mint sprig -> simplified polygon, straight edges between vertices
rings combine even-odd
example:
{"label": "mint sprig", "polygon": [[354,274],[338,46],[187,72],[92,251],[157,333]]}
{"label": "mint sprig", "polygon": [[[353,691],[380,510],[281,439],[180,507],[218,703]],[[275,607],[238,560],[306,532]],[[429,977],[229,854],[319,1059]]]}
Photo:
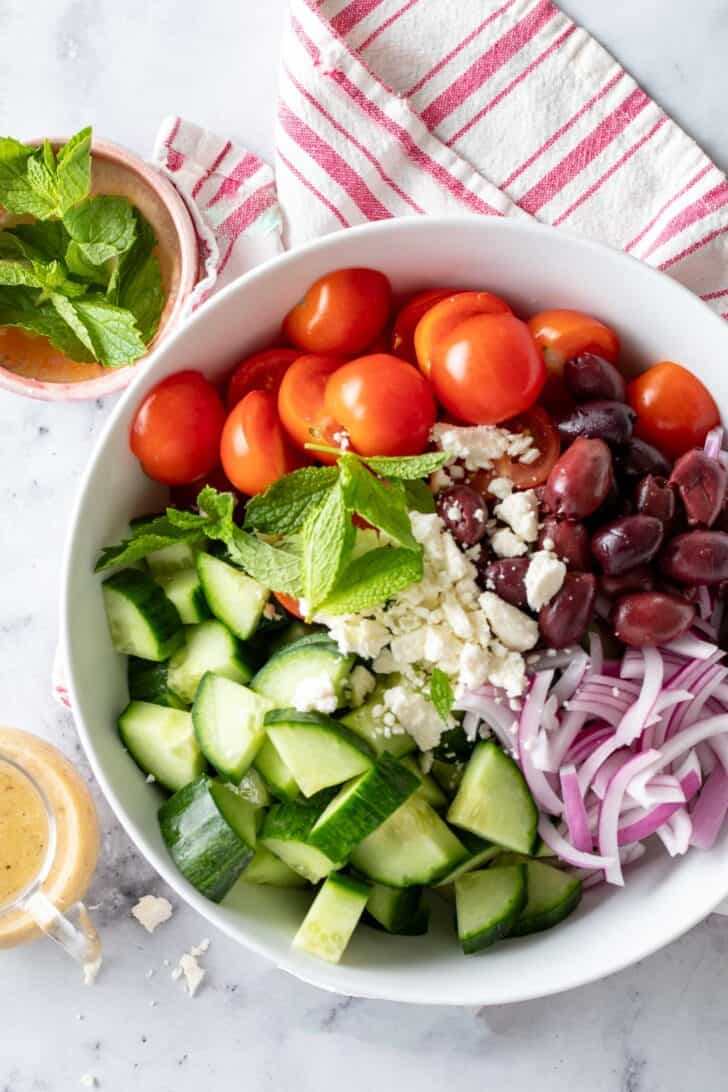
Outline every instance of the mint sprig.
{"label": "mint sprig", "polygon": [[454,699],[454,693],[449,678],[446,673],[436,666],[432,673],[430,683],[430,698],[443,722],[448,723]]}
{"label": "mint sprig", "polygon": [[422,579],[423,571],[422,553],[397,547],[380,547],[369,551],[352,561],[344,571],[338,585],[320,605],[320,614],[337,615],[367,611],[387,601],[413,583]]}
{"label": "mint sprig", "polygon": [[337,482],[321,505],[310,513],[303,528],[302,571],[303,596],[309,605],[310,616],[337,585],[350,558],[356,533],[342,477]]}
{"label": "mint sprig", "polygon": [[300,530],[310,512],[322,505],[340,476],[337,467],[305,467],[289,473],[269,487],[266,491],[251,498],[246,507],[244,526],[264,533],[286,535]]}

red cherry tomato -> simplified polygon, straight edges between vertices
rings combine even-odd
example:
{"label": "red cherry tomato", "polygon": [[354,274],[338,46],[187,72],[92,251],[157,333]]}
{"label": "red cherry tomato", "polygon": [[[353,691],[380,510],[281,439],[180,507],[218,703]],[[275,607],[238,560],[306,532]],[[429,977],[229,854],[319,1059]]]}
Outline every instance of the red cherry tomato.
{"label": "red cherry tomato", "polygon": [[225,419],[225,412],[221,398],[213,384],[197,371],[187,370],[172,375],[161,381],[146,395],[138,409],[131,426],[130,441],[131,450],[141,462],[146,474],[154,480],[168,484],[183,484],[192,482],[213,470],[219,462],[219,445]]}
{"label": "red cherry tomato", "polygon": [[391,337],[391,352],[413,364],[418,365],[414,337],[416,328],[420,320],[434,305],[445,299],[457,294],[460,290],[453,288],[440,288],[428,290],[418,293],[411,297],[398,313],[393,326]]}
{"label": "red cherry tomato", "polygon": [[629,383],[627,390],[628,401],[637,414],[635,432],[638,437],[652,444],[674,460],[692,447],[702,447],[708,431],[720,423],[720,415],[714,399],[701,381],[685,368],[675,362],[665,361],[655,365]]}
{"label": "red cherry tomato", "polygon": [[530,463],[524,463],[505,454],[496,460],[492,470],[476,472],[472,477],[472,485],[481,492],[487,492],[490,481],[496,477],[505,477],[511,479],[516,489],[526,489],[535,488],[545,482],[560,453],[560,438],[558,430],[547,412],[541,406],[535,405],[524,413],[504,423],[504,427],[513,433],[529,432],[533,438],[533,446],[540,453],[539,458]]}
{"label": "red cherry tomato", "polygon": [[219,492],[237,492],[225,475],[223,467],[219,466],[193,483],[172,486],[170,492],[170,502],[173,507],[183,509],[196,509],[198,495],[204,487],[210,485]]}
{"label": "red cherry tomato", "polygon": [[[326,356],[304,355],[289,367],[283,379],[278,394],[278,411],[282,424],[297,447],[305,450],[305,443],[315,443],[338,447],[340,442],[336,435],[341,431],[341,426],[326,409],[324,397],[328,379],[342,365],[340,360]],[[332,464],[336,462],[337,456],[316,452],[315,457],[323,462]]]}
{"label": "red cherry tomato", "polygon": [[356,451],[364,455],[414,455],[424,451],[436,415],[434,399],[429,384],[415,368],[398,358],[387,354],[373,354],[343,365],[333,373],[326,386],[325,403],[327,410],[346,430]]}
{"label": "red cherry tomato", "polygon": [[446,338],[464,321],[476,315],[510,313],[510,306],[500,298],[488,292],[468,291],[448,296],[429,308],[417,324],[414,334],[414,343],[418,366],[425,376],[430,377],[433,355]]}
{"label": "red cherry tomato", "polygon": [[561,375],[566,361],[586,352],[596,353],[614,364],[619,354],[620,346],[618,337],[613,330],[597,319],[577,311],[561,309],[543,311],[531,317],[527,323],[534,339],[543,352],[549,372]]}
{"label": "red cherry tomato", "polygon": [[288,612],[300,620],[305,620],[299,608],[299,601],[292,596],[281,592],[274,592],[273,594],[281,606]]}
{"label": "red cherry tomato", "polygon": [[436,395],[445,408],[461,419],[472,423],[495,424],[522,413],[533,405],[542,390],[546,377],[546,367],[526,325],[511,313],[481,314],[464,320],[433,350],[431,378]]}
{"label": "red cherry tomato", "polygon": [[391,306],[391,288],[388,278],[380,272],[364,268],[350,268],[335,271],[324,276],[311,285],[302,301],[291,309],[283,321],[283,335],[295,346],[308,353],[347,356],[351,357],[364,351],[382,331],[388,319]]}
{"label": "red cherry tomato", "polygon": [[272,348],[255,354],[243,360],[234,371],[228,383],[226,399],[227,408],[231,410],[242,398],[252,390],[264,390],[277,395],[283,377],[288,368],[300,355],[298,350],[286,348]]}
{"label": "red cherry tomato", "polygon": [[302,464],[302,460],[290,445],[278,416],[275,398],[270,393],[262,391],[251,391],[233,409],[225,422],[220,447],[220,455],[224,471],[231,483],[244,494],[252,495],[263,491],[284,475]]}

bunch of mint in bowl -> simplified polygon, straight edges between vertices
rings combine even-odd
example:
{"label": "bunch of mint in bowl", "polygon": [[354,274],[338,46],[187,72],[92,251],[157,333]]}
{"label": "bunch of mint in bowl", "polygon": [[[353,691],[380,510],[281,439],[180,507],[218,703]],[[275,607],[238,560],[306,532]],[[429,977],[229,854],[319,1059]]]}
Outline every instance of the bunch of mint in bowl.
{"label": "bunch of mint in bowl", "polygon": [[149,224],[125,196],[91,195],[91,128],[85,128],[56,150],[47,139],[41,146],[29,146],[11,138],[0,138],[0,327],[14,327],[48,338],[53,346],[75,362],[94,362],[113,369],[126,366],[145,356],[158,327],[165,300],[155,236]]}

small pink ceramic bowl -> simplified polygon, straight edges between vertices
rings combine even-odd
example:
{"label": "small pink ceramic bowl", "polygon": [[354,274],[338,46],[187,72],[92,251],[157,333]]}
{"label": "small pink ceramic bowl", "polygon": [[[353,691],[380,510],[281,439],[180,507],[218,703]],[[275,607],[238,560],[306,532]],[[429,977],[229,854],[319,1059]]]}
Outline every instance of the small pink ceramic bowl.
{"label": "small pink ceramic bowl", "polygon": [[[158,252],[166,294],[166,302],[157,333],[149,348],[150,353],[177,322],[198,277],[199,255],[197,237],[192,220],[183,200],[172,185],[160,172],[126,149],[110,143],[94,140],[92,146],[92,193],[114,194],[127,197],[152,226],[158,242]],[[57,361],[45,366],[30,358],[22,363],[5,366],[0,363],[0,388],[25,396],[50,401],[82,400],[98,398],[122,390],[145,364],[146,356],[127,368],[111,369],[95,364],[70,363],[58,353]],[[0,327],[0,362],[3,358],[3,331]],[[51,142],[56,149],[65,141],[51,137]]]}

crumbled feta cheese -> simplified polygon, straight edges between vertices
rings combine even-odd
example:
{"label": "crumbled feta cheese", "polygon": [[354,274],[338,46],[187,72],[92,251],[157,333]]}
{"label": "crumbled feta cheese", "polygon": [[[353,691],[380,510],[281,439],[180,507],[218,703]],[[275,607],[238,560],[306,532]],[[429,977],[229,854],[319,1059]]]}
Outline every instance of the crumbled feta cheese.
{"label": "crumbled feta cheese", "polygon": [[99,1087],[99,1083],[96,1077],[90,1073],[86,1073],[81,1076],[80,1083],[83,1087],[93,1089]]}
{"label": "crumbled feta cheese", "polygon": [[134,918],[151,934],[162,924],[171,918],[173,911],[171,903],[165,898],[152,895],[145,895],[140,898],[131,911]]}
{"label": "crumbled feta cheese", "polygon": [[496,477],[490,481],[488,488],[489,492],[499,500],[503,500],[511,494],[513,490],[513,483],[511,479],[504,477]]}
{"label": "crumbled feta cheese", "polygon": [[383,698],[391,713],[415,741],[422,752],[430,750],[438,744],[444,727],[442,719],[432,703],[420,693],[413,693],[398,685],[384,691]]}
{"label": "crumbled feta cheese", "polygon": [[510,696],[516,696],[522,693],[525,688],[525,664],[522,656],[516,652],[506,653],[491,660],[488,672],[488,681],[494,686],[504,690]]}
{"label": "crumbled feta cheese", "polygon": [[529,432],[513,433],[507,429],[492,425],[458,426],[447,423],[438,423],[432,429],[431,438],[440,449],[444,451],[454,460],[462,461],[466,470],[490,469],[495,461],[504,455],[509,455],[514,458],[521,457],[530,450],[534,450],[532,436]]}
{"label": "crumbled feta cheese", "polygon": [[520,455],[519,460],[522,463],[528,465],[532,464],[538,460],[541,455],[540,451],[532,447]]}
{"label": "crumbled feta cheese", "polygon": [[501,599],[492,592],[486,591],[480,597],[479,601],[487,617],[493,631],[504,645],[512,651],[522,652],[534,647],[538,640],[539,633],[537,623],[522,611]]}
{"label": "crumbled feta cheese", "polygon": [[320,616],[318,620],[325,623],[342,653],[346,654],[353,653],[367,659],[374,659],[385,646],[389,637],[388,629],[380,622],[370,619],[344,615],[331,617]]}
{"label": "crumbled feta cheese", "polygon": [[527,543],[509,528],[500,528],[493,533],[490,537],[490,543],[497,556],[503,558],[509,558],[522,556],[528,552],[528,547]]}
{"label": "crumbled feta cheese", "polygon": [[534,490],[527,490],[510,494],[495,507],[495,514],[502,521],[508,524],[515,533],[527,542],[535,542],[538,536],[538,500]]}
{"label": "crumbled feta cheese", "polygon": [[156,778],[152,773],[148,773],[145,779],[146,783],[151,784],[157,783],[156,782]]}
{"label": "crumbled feta cheese", "polygon": [[566,565],[547,550],[541,550],[533,554],[526,572],[525,581],[528,604],[533,611],[539,611],[561,589],[566,573]]}
{"label": "crumbled feta cheese", "polygon": [[315,711],[329,714],[335,712],[338,705],[338,698],[330,677],[326,672],[303,679],[297,683],[293,697],[293,707],[300,712],[311,712]]}
{"label": "crumbled feta cheese", "polygon": [[336,445],[343,451],[347,451],[351,445],[350,437],[346,429],[343,428],[333,433],[333,439]]}
{"label": "crumbled feta cheese", "polygon": [[187,992],[190,997],[194,997],[206,974],[205,970],[198,961],[200,956],[204,955],[209,948],[210,942],[206,937],[200,944],[191,948],[189,952],[185,953],[181,956],[177,965],[172,972],[172,979],[177,980],[184,977]]}
{"label": "crumbled feta cheese", "polygon": [[542,547],[543,550],[553,552],[555,549],[555,544],[554,540],[549,537],[543,538]]}
{"label": "crumbled feta cheese", "polygon": [[375,676],[362,665],[357,665],[353,670],[349,678],[349,686],[351,705],[356,708],[362,705],[368,696],[374,689],[376,685]]}

